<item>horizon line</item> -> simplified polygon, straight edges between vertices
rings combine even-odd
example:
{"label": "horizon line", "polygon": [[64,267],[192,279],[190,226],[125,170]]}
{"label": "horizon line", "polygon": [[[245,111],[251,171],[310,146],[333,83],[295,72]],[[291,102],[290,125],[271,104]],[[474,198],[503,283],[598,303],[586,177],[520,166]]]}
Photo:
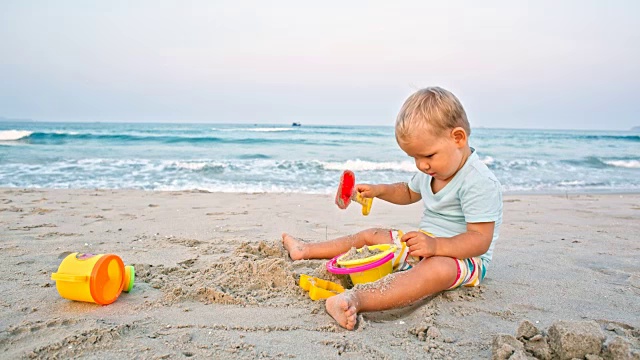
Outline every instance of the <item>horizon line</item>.
{"label": "horizon line", "polygon": [[[66,123],[89,124],[97,124],[101,123],[108,124],[172,124],[195,125],[255,125],[271,126],[275,125],[292,127],[294,122],[303,126],[299,126],[304,128],[305,124],[299,121],[283,123],[258,122],[238,122],[234,123],[218,122],[209,122],[205,121],[201,122],[180,122],[168,120],[166,121],[160,121],[156,120],[148,121],[147,120],[135,121],[126,120],[122,121],[112,120],[108,121],[100,120],[93,121],[81,120],[70,120],[66,121],[52,120],[42,120],[11,118],[0,116],[0,123],[7,122],[51,123]],[[496,127],[479,125],[470,127],[473,129],[515,130],[545,130],[568,131],[625,131],[629,132],[640,131],[640,124],[627,129],[603,129],[581,128],[541,128],[519,127]],[[355,124],[333,124],[311,123],[306,126],[340,126],[363,127],[392,127],[395,125]]]}

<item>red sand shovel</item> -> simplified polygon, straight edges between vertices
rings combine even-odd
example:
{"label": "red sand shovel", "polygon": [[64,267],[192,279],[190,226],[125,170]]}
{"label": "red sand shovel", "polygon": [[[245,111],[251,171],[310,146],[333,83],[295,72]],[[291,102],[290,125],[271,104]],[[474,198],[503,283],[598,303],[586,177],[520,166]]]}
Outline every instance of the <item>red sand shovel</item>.
{"label": "red sand shovel", "polygon": [[346,209],[350,204],[352,200],[362,205],[362,215],[369,215],[372,204],[373,198],[363,198],[355,189],[355,176],[353,172],[349,170],[345,170],[341,176],[339,185],[335,201],[336,205],[341,209]]}

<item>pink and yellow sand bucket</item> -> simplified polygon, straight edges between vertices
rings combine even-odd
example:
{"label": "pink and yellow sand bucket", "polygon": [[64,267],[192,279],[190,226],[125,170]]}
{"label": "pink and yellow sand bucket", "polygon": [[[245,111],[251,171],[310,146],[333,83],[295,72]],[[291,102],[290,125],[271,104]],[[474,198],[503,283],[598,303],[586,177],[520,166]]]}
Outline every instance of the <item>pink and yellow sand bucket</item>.
{"label": "pink and yellow sand bucket", "polygon": [[[381,250],[381,252],[363,259],[345,260],[342,259],[346,254],[339,255],[327,262],[326,267],[329,272],[336,274],[348,274],[353,284],[360,284],[373,282],[391,273],[392,271],[392,262],[397,246],[388,244],[381,244],[379,245],[368,246],[369,250]],[[358,252],[362,251],[362,248],[357,250]]]}

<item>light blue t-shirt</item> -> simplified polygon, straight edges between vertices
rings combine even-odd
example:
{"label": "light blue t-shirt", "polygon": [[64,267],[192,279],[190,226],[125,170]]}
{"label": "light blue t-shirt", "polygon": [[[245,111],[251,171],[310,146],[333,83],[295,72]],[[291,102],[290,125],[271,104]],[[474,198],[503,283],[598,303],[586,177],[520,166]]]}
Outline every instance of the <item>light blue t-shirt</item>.
{"label": "light blue t-shirt", "polygon": [[463,166],[445,187],[434,194],[430,185],[432,177],[422,172],[416,173],[407,184],[412,191],[421,194],[425,208],[420,224],[420,229],[427,231],[438,237],[451,237],[466,232],[466,223],[495,222],[493,238],[489,250],[480,257],[489,264],[491,260],[494,247],[499,235],[500,226],[502,222],[502,211],[503,207],[501,185],[495,176],[479,158],[474,149],[471,148],[472,153]]}

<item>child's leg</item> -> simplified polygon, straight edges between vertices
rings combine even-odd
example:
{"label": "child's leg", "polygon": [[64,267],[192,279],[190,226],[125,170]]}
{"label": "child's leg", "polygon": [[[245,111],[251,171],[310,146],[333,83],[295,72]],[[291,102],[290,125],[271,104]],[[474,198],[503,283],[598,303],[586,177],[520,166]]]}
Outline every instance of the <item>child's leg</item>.
{"label": "child's leg", "polygon": [[390,235],[390,229],[379,229],[374,228],[365,230],[355,234],[317,243],[307,243],[293,237],[286,233],[282,234],[283,244],[292,260],[309,259],[330,259],[337,255],[347,252],[352,247],[360,248],[365,245],[388,244],[394,243]]}
{"label": "child's leg", "polygon": [[424,259],[411,269],[406,271],[394,273],[368,286],[358,287],[336,296],[327,299],[326,310],[341,326],[351,330],[355,326],[358,312],[385,310],[404,306],[428,296],[447,289],[453,284],[457,277],[458,267],[457,262],[454,258],[436,256]]}

